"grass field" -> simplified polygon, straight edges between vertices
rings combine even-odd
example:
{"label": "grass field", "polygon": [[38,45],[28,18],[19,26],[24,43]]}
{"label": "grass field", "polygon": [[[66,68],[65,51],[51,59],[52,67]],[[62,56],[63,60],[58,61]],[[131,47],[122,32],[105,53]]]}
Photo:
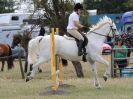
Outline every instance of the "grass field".
{"label": "grass field", "polygon": [[[25,80],[21,79],[21,75],[19,65],[17,61],[15,63],[15,67],[11,70],[9,71],[5,68],[4,72],[0,72],[0,99],[133,99],[133,93],[132,95],[133,89],[133,78],[109,78],[107,82],[105,82],[102,78],[102,76],[104,72],[104,66],[101,64],[97,63],[98,73],[99,79],[102,86],[102,89],[98,90],[94,87],[93,83],[93,79],[91,70],[91,66],[86,63],[82,63],[83,70],[85,77],[81,79],[77,78],[74,68],[70,62],[69,61],[69,66],[65,67],[63,67],[63,84],[67,85],[66,86],[62,88],[57,89],[60,90],[62,90],[66,93],[63,95],[48,95],[44,93],[48,93],[46,92],[51,91],[51,87],[52,83],[51,78],[50,64],[48,63],[42,65],[41,67],[43,70],[43,72],[36,75],[34,79],[26,83]],[[107,55],[103,57],[108,60],[110,63],[110,55]]]}

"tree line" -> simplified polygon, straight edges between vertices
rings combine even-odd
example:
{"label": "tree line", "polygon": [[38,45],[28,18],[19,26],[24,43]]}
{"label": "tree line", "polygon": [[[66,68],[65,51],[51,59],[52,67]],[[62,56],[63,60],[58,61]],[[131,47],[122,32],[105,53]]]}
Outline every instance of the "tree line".
{"label": "tree line", "polygon": [[[98,10],[98,14],[111,13],[122,13],[127,11],[131,11],[133,8],[133,0],[84,0],[83,3],[85,7],[85,9],[89,10],[96,9]],[[15,1],[13,0],[0,0],[0,13],[5,13],[14,12]],[[59,9],[62,10],[69,10],[71,9],[72,11],[71,6],[72,4],[69,3],[74,3],[74,1],[72,0],[49,0],[49,2],[49,3],[53,2],[53,6],[54,8],[56,5],[58,11],[58,7],[62,8],[63,4],[62,6],[62,3],[59,4],[59,2],[63,2],[67,3],[65,4],[66,8],[65,6],[66,9]],[[41,8],[42,8],[46,7],[46,1],[47,3],[48,1],[48,0],[31,0],[33,1],[35,6],[38,7],[40,7],[41,4]],[[47,8],[48,7],[50,6],[47,6]]]}
{"label": "tree line", "polygon": [[123,13],[127,11],[131,11],[133,8],[133,0],[84,0],[84,4],[85,8],[90,10],[95,9],[97,9],[98,13],[98,14],[102,14],[109,13],[107,14],[111,13],[109,14],[114,13]]}

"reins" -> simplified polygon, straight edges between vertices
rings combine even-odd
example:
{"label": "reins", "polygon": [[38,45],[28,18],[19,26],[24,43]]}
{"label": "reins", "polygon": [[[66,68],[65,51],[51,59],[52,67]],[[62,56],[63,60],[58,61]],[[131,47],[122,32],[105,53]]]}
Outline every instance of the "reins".
{"label": "reins", "polygon": [[90,32],[98,35],[107,37],[107,35],[100,34],[96,32],[92,31],[90,31]]}
{"label": "reins", "polygon": [[102,36],[108,37],[111,31],[112,29],[113,36],[113,37],[110,38],[114,38],[114,33],[115,34],[113,29],[112,28],[112,26],[109,27],[111,27],[109,33],[107,35],[99,34],[98,32],[90,31],[92,33]]}

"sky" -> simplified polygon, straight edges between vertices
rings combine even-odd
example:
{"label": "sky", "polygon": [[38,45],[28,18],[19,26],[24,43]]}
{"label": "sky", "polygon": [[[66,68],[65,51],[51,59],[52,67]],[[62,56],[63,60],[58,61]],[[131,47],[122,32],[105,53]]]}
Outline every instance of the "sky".
{"label": "sky", "polygon": [[73,1],[82,3],[84,1],[82,0],[75,0]]}

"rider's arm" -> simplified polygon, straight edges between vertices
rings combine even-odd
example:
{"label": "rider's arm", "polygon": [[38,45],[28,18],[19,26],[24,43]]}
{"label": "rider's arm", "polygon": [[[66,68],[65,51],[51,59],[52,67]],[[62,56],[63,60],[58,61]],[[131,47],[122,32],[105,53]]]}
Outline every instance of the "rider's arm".
{"label": "rider's arm", "polygon": [[79,28],[83,28],[84,26],[79,23],[78,21],[74,21],[74,25]]}
{"label": "rider's arm", "polygon": [[82,25],[77,21],[74,21],[74,25],[78,28],[83,29],[81,30],[85,32],[85,33],[89,31],[89,28]]}

